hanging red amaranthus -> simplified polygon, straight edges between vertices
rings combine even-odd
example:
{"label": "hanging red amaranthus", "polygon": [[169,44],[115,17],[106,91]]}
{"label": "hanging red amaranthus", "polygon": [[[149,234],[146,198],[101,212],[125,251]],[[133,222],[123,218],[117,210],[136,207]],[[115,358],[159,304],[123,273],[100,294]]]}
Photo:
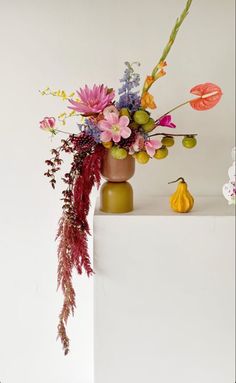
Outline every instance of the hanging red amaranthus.
{"label": "hanging red amaranthus", "polygon": [[45,162],[51,167],[45,174],[50,177],[53,188],[55,185],[55,172],[59,170],[62,161],[60,157],[60,152],[66,152],[73,153],[73,163],[72,161],[70,172],[65,174],[63,180],[67,185],[67,189],[63,191],[63,214],[59,223],[59,228],[57,236],[59,240],[58,253],[58,287],[62,288],[64,299],[63,306],[59,315],[58,336],[61,340],[65,354],[69,353],[69,339],[66,332],[66,325],[70,314],[73,314],[76,306],[75,297],[75,293],[72,282],[72,273],[75,268],[80,275],[84,270],[89,277],[93,272],[89,255],[88,250],[87,238],[90,233],[87,217],[89,212],[90,204],[90,196],[93,186],[99,187],[101,177],[100,173],[102,156],[104,148],[96,143],[93,138],[85,133],[83,133],[78,136],[71,135],[68,140],[62,140],[62,146],[57,149],[52,149],[53,158]]}

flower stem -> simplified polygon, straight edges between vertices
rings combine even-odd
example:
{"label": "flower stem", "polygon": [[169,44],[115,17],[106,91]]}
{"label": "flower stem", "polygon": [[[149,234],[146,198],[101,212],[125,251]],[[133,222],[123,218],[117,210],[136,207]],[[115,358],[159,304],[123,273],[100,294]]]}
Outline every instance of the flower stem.
{"label": "flower stem", "polygon": [[[204,99],[215,95],[219,92],[217,91],[215,91],[210,93],[191,99],[190,99],[178,105],[170,110],[160,117],[155,121],[157,123],[160,119],[174,111],[187,104],[191,102],[196,101],[200,99]],[[158,126],[157,124],[156,126]]]}
{"label": "flower stem", "polygon": [[167,112],[158,118],[155,122],[157,123],[160,119],[174,111],[187,104],[191,101],[197,100],[198,99],[202,97],[199,97],[195,99],[191,99],[187,101],[185,101],[185,102],[178,105]]}
{"label": "flower stem", "polygon": [[154,133],[156,134],[149,135],[149,137],[158,136],[158,135],[170,137],[177,136],[181,137],[190,136],[197,136],[198,134],[187,133],[185,134],[178,134],[162,133]]}
{"label": "flower stem", "polygon": [[61,133],[69,135],[73,134],[62,130],[56,129],[55,130],[55,131]]}

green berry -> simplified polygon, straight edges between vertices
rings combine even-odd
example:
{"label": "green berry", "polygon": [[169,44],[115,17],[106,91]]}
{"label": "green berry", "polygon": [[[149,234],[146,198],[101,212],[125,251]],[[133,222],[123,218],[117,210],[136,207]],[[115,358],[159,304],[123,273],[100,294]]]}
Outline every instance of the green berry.
{"label": "green berry", "polygon": [[190,149],[195,147],[197,143],[197,141],[195,137],[193,136],[185,136],[182,141],[183,146],[186,148]]}
{"label": "green berry", "polygon": [[145,132],[147,133],[153,130],[155,126],[155,120],[153,118],[149,118],[149,119],[147,123],[142,125],[142,127],[144,131]]}
{"label": "green berry", "polygon": [[129,125],[130,128],[133,129],[138,129],[139,127],[139,125],[135,122],[131,122]]}
{"label": "green berry", "polygon": [[150,158],[148,154],[146,153],[148,152],[143,151],[139,151],[141,152],[136,153],[135,157],[138,162],[138,163],[142,164],[146,164],[149,160]]}
{"label": "green berry", "polygon": [[163,137],[161,141],[163,145],[167,147],[171,147],[173,146],[175,142],[173,137],[171,136],[167,136]]}
{"label": "green berry", "polygon": [[168,150],[167,148],[163,146],[162,148],[156,150],[154,157],[156,159],[163,159],[167,157],[168,155]]}
{"label": "green berry", "polygon": [[127,116],[130,120],[130,112],[128,108],[122,108],[120,111],[120,116]]}
{"label": "green berry", "polygon": [[111,154],[114,159],[121,160],[126,158],[128,154],[126,150],[122,148],[120,148],[116,146],[115,146],[111,148]]}
{"label": "green berry", "polygon": [[146,124],[149,120],[150,116],[149,118],[149,113],[143,110],[139,110],[135,112],[133,117],[135,122],[140,125],[142,125]]}

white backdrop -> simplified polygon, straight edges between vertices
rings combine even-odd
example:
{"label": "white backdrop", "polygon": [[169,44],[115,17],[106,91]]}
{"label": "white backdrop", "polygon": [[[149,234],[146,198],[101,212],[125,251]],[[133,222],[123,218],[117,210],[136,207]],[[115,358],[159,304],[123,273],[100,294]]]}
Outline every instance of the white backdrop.
{"label": "white backdrop", "polygon": [[[69,322],[69,331],[72,338],[72,353],[64,359],[59,343],[55,343],[57,316],[61,301],[61,295],[56,293],[56,245],[53,241],[57,222],[60,215],[60,188],[54,192],[49,188],[47,180],[43,178],[44,162],[49,153],[50,139],[38,129],[38,121],[46,115],[62,112],[67,108],[56,99],[41,97],[36,91],[49,85],[53,88],[63,88],[70,91],[84,84],[103,83],[117,88],[123,71],[123,62],[139,60],[142,64],[141,71],[143,78],[158,60],[176,18],[183,9],[185,0],[147,0],[143,2],[134,0],[111,1],[107,0],[40,0],[16,0],[8,1],[0,0],[0,60],[1,184],[0,307],[0,383],[92,383],[92,282],[82,281],[75,286],[79,289],[79,309],[74,320]],[[214,109],[205,113],[193,111],[188,107],[174,113],[179,132],[199,132],[199,145],[192,151],[184,150],[179,141],[165,161],[154,161],[144,167],[138,166],[133,183],[137,193],[170,194],[167,182],[183,175],[189,181],[193,194],[220,195],[222,185],[227,179],[227,169],[231,163],[230,152],[234,144],[234,49],[234,0],[194,0],[191,12],[184,24],[168,59],[167,76],[159,81],[153,92],[158,104],[158,115],[189,97],[189,89],[194,85],[208,81],[220,84],[224,93],[221,103]]]}

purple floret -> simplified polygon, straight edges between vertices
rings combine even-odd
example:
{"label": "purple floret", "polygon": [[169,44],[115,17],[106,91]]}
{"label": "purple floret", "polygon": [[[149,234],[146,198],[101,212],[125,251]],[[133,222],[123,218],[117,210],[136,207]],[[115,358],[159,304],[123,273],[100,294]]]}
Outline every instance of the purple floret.
{"label": "purple floret", "polygon": [[[120,96],[119,100],[116,104],[116,107],[120,109],[123,108],[127,108],[132,112],[133,112],[140,108],[141,103],[141,99],[139,95],[139,92],[131,90],[139,86],[140,82],[140,75],[134,72],[133,65],[128,62],[125,62],[126,68],[124,72],[123,78],[120,81],[122,84],[121,88],[119,88],[118,93]],[[139,63],[135,63],[135,64],[140,65]]]}

